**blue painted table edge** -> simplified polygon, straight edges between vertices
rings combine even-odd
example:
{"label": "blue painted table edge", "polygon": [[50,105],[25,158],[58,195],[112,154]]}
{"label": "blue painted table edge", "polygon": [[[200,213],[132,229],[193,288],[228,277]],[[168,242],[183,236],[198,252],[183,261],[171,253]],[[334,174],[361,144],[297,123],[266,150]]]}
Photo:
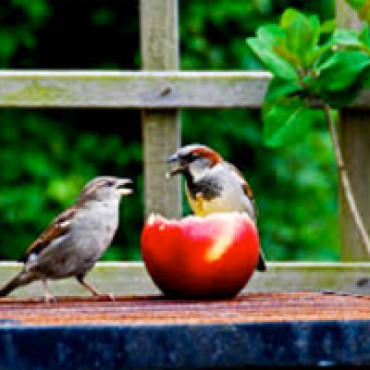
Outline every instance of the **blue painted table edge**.
{"label": "blue painted table edge", "polygon": [[264,323],[208,324],[160,325],[103,325],[23,326],[13,322],[0,322],[0,370],[17,369],[75,369],[171,369],[242,368],[260,366],[362,366],[370,368],[370,319],[354,321],[307,321]]}

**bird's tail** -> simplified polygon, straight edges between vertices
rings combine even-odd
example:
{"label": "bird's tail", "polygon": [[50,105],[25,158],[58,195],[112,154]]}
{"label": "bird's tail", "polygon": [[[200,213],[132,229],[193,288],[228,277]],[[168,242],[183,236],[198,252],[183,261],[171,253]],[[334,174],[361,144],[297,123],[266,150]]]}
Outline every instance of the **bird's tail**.
{"label": "bird's tail", "polygon": [[262,250],[263,249],[260,249],[258,261],[256,268],[257,270],[263,272],[261,271],[266,271],[267,268],[266,261],[264,254]]}
{"label": "bird's tail", "polygon": [[17,275],[4,286],[0,289],[0,297],[4,297],[11,293],[13,290],[19,287],[27,284],[35,280],[35,275],[31,273],[24,271],[22,271]]}

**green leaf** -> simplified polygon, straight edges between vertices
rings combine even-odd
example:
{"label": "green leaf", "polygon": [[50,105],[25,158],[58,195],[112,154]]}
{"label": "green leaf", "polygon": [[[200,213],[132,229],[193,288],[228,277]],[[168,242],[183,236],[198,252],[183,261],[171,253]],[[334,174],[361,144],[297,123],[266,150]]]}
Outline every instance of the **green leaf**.
{"label": "green leaf", "polygon": [[306,55],[311,52],[313,48],[317,45],[320,33],[320,24],[317,16],[312,16],[308,17],[296,10],[289,8],[283,14],[280,22],[282,28],[286,31],[287,43],[287,48],[302,59],[305,60]]}
{"label": "green leaf", "polygon": [[264,128],[263,133],[265,143],[269,146],[274,147],[282,146],[294,143],[303,138],[309,131],[313,123],[313,110],[308,108],[303,100],[296,98],[280,100],[273,104],[266,106],[263,113]]}
{"label": "green leaf", "polygon": [[347,3],[355,9],[358,10],[364,6],[367,1],[368,0],[347,0]]}
{"label": "green leaf", "polygon": [[345,89],[343,89],[336,91],[329,90],[323,89],[320,93],[320,97],[328,104],[334,108],[341,108],[349,104],[357,97],[359,93],[363,88],[370,87],[368,84],[370,77],[370,66],[358,75],[358,76],[355,82]]}
{"label": "green leaf", "polygon": [[282,28],[275,24],[265,24],[267,25],[260,26],[256,32],[257,38],[262,41],[269,45],[270,48],[276,47],[280,47],[284,45],[286,45],[286,34],[284,30]]}
{"label": "green leaf", "polygon": [[[259,27],[256,33],[258,40],[263,44],[263,48],[266,54],[267,50],[275,56],[275,58],[279,58],[279,64],[284,63],[292,72],[292,78],[296,77],[296,72],[291,70],[298,67],[302,64],[301,58],[292,52],[287,48],[286,32],[282,28],[277,25],[273,24],[267,24]],[[275,70],[279,70],[281,68],[275,68]],[[276,65],[276,61],[272,64]],[[272,68],[270,65],[270,71]],[[260,54],[259,57],[262,59]]]}
{"label": "green leaf", "polygon": [[290,80],[297,79],[298,75],[293,65],[292,65],[283,58],[278,55],[277,53],[270,49],[268,44],[256,38],[248,38],[247,42],[249,46],[252,50],[259,58],[266,67],[268,69],[279,77],[284,78]]}
{"label": "green leaf", "polygon": [[339,51],[330,56],[324,63],[320,65],[317,71],[319,76],[317,81],[319,90],[338,91],[347,88],[355,82],[360,73],[370,65],[370,59],[367,54],[359,51],[348,50],[346,51]]}
{"label": "green leaf", "polygon": [[315,68],[315,64],[320,58],[325,53],[332,48],[333,44],[333,40],[331,39],[324,44],[320,46],[316,46],[306,57],[307,63],[311,68]]}
{"label": "green leaf", "polygon": [[265,102],[272,102],[279,98],[289,96],[289,95],[303,91],[303,87],[296,81],[291,81],[283,79],[278,77],[275,77],[270,81],[267,92],[265,96]]}
{"label": "green leaf", "polygon": [[321,32],[321,26],[319,18],[317,15],[310,15],[308,19],[311,24],[312,30],[312,47],[319,43],[320,36]]}
{"label": "green leaf", "polygon": [[248,38],[247,43],[254,53],[259,57],[262,62],[271,72],[280,77],[284,79],[290,80],[294,80],[298,78],[298,74],[293,65],[292,65],[284,59],[278,55],[271,49],[269,43],[256,38]]}
{"label": "green leaf", "polygon": [[360,41],[364,43],[367,48],[370,48],[370,39],[369,24],[366,24],[363,29],[359,37]]}
{"label": "green leaf", "polygon": [[288,62],[293,65],[296,69],[300,69],[302,66],[304,62],[301,57],[291,52],[288,48],[284,46],[285,47],[275,47],[274,50],[277,55],[281,57]]}
{"label": "green leaf", "polygon": [[258,39],[264,42],[269,45],[270,50],[274,52],[281,57],[294,66],[299,67],[302,63],[301,57],[298,56],[288,49],[287,45],[286,32],[282,28],[277,25],[273,24],[269,24],[259,27],[256,33]]}
{"label": "green leaf", "polygon": [[320,28],[320,32],[321,34],[326,33],[333,33],[336,28],[336,19],[329,19],[331,20],[327,20],[322,23],[321,22]]}
{"label": "green leaf", "polygon": [[351,47],[361,47],[362,43],[359,37],[359,35],[357,31],[346,29],[337,29],[334,33],[333,38],[333,42],[338,45],[342,46]]}

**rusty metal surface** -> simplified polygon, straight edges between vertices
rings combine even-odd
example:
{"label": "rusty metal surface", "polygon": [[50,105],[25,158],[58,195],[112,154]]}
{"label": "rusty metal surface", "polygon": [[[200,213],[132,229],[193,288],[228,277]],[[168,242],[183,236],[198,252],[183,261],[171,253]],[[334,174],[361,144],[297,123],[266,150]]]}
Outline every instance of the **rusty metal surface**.
{"label": "rusty metal surface", "polygon": [[225,300],[168,300],[160,296],[132,297],[115,297],[114,302],[107,299],[60,297],[55,303],[45,304],[41,298],[33,299],[5,298],[0,300],[0,324],[10,320],[22,325],[58,325],[91,324],[122,324],[126,325],[149,324],[218,324],[235,323],[268,322],[354,320],[370,320],[370,297],[306,292],[297,293],[253,293],[240,295],[233,299]]}

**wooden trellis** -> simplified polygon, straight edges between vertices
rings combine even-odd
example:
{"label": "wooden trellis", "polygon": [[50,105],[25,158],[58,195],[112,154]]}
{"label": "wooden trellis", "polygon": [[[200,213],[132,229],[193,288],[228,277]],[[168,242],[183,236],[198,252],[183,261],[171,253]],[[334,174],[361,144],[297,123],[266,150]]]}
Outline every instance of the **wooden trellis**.
{"label": "wooden trellis", "polygon": [[[181,130],[179,108],[257,108],[261,106],[270,76],[268,72],[209,72],[201,71],[191,72],[179,71],[178,0],[140,0],[140,8],[142,71],[122,72],[86,71],[0,71],[0,107],[52,107],[60,108],[71,107],[138,108],[142,110],[145,194],[145,213],[158,212],[170,217],[179,217],[182,213],[180,179],[166,180],[163,175],[166,170],[165,158],[181,144]],[[370,91],[366,90],[360,95],[350,108],[342,111],[340,123],[341,142],[355,194],[362,215],[370,232],[370,160],[370,112]],[[341,214],[342,256],[343,260],[368,260],[368,256],[361,243],[348,211],[346,204],[341,197]],[[337,14],[338,24],[347,27],[359,27],[357,16],[348,6],[344,0],[337,0]]]}

